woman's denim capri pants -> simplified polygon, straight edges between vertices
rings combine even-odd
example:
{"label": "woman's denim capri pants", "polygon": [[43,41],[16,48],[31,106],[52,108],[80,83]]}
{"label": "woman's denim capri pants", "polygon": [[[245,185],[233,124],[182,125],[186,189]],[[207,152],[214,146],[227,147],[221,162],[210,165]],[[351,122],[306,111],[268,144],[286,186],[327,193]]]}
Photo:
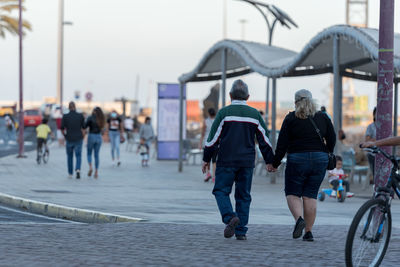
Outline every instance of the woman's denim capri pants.
{"label": "woman's denim capri pants", "polygon": [[285,172],[285,192],[286,196],[293,195],[300,197],[317,198],[318,192],[321,184],[325,176],[328,163],[328,153],[324,152],[302,152],[298,153],[289,153],[287,156],[287,164]]}

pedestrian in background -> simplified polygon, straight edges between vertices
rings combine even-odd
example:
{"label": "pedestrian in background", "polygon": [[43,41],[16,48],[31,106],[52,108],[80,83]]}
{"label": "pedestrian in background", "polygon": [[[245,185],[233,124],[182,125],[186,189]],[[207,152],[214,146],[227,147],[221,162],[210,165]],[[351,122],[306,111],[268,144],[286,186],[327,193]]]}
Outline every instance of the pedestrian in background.
{"label": "pedestrian in background", "polygon": [[134,145],[133,132],[134,122],[132,118],[129,116],[124,119],[124,130],[126,134],[127,143],[126,147],[126,151],[132,151],[133,143]]}
{"label": "pedestrian in background", "polygon": [[[375,125],[376,119],[376,106],[373,111],[373,121],[372,123],[368,125],[365,135],[365,142],[375,142],[376,140],[376,123]],[[375,166],[375,154],[369,152],[367,155],[368,159],[368,161],[372,176],[371,174],[370,178],[370,184],[374,184]]]}
{"label": "pedestrian in background", "polygon": [[6,130],[5,141],[5,145],[8,145],[9,141],[13,139],[14,139],[15,122],[10,114],[6,114],[4,118],[5,122]]}
{"label": "pedestrian in background", "polygon": [[120,116],[118,114],[114,109],[110,114],[110,115],[107,121],[108,125],[108,133],[111,145],[111,149],[112,163],[114,166],[115,162],[115,155],[117,159],[117,166],[120,166],[121,162],[120,161],[120,146],[121,138],[123,138],[123,129]]}
{"label": "pedestrian in background", "polygon": [[[273,152],[267,134],[267,130],[263,119],[257,110],[248,106],[246,102],[249,97],[248,86],[241,80],[236,80],[233,85],[230,91],[231,105],[223,108],[218,112],[212,125],[211,130],[205,145],[202,168],[203,173],[207,172],[210,167],[210,162],[213,155],[218,150],[216,169],[216,177],[213,192],[216,199],[222,220],[226,225],[224,232],[224,237],[229,238],[236,234],[236,240],[246,240],[247,227],[251,197],[250,193],[255,162],[255,139],[257,138],[264,159],[270,168],[272,168]],[[234,213],[230,198],[230,193],[235,182],[235,196],[236,206]]]}
{"label": "pedestrian in background", "polygon": [[64,115],[63,116],[61,124],[61,130],[66,140],[66,149],[67,155],[68,173],[70,178],[72,178],[73,172],[73,155],[75,152],[76,161],[76,165],[75,169],[76,173],[76,179],[80,179],[81,161],[82,150],[82,146],[84,135],[84,118],[82,114],[77,112],[75,103],[71,101],[69,104],[69,113]]}
{"label": "pedestrian in background", "polygon": [[[293,238],[300,238],[305,227],[304,241],[313,241],[312,229],[316,216],[316,202],[318,191],[327,171],[328,161],[328,152],[333,152],[336,140],[335,132],[331,121],[325,113],[317,111],[316,105],[309,90],[302,89],[295,93],[295,111],[289,113],[285,118],[282,124],[274,157],[273,168],[268,171],[276,171],[286,153],[288,153],[285,174],[285,190],[288,206],[296,222],[293,233]],[[326,144],[323,144],[321,138],[325,139]]]}
{"label": "pedestrian in background", "polygon": [[87,143],[87,158],[89,166],[88,176],[90,177],[93,171],[92,162],[92,152],[94,152],[95,167],[94,178],[98,178],[99,160],[99,155],[100,149],[102,142],[102,132],[104,128],[105,124],[105,119],[103,111],[99,107],[95,107],[92,112],[92,113],[87,119],[85,123],[85,129],[88,128],[89,132]]}
{"label": "pedestrian in background", "polygon": [[[199,149],[204,149],[207,139],[211,130],[212,125],[215,119],[216,113],[215,109],[213,108],[209,108],[208,111],[208,117],[204,120],[203,125],[200,141],[199,145]],[[216,161],[218,151],[217,149],[211,159],[212,161],[212,171],[213,173],[212,176],[209,169],[205,175],[204,182],[207,182],[212,178],[213,181],[215,181]]]}
{"label": "pedestrian in background", "polygon": [[144,139],[146,144],[149,148],[149,155],[150,153],[150,149],[151,143],[154,137],[154,132],[153,128],[151,124],[151,118],[146,116],[145,123],[141,125],[141,127],[139,131],[139,137],[140,139]]}

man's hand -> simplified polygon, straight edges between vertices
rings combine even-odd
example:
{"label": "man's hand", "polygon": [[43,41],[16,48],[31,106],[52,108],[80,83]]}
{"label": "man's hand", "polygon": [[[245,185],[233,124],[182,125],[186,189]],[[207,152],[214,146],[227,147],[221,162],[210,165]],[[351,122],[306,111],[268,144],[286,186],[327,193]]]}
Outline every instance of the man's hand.
{"label": "man's hand", "polygon": [[362,148],[366,148],[375,146],[375,142],[371,141],[367,141],[369,142],[364,142],[360,144],[361,149]]}
{"label": "man's hand", "polygon": [[266,167],[267,171],[270,172],[276,172],[277,170],[278,169],[274,168],[272,164],[267,164]]}
{"label": "man's hand", "polygon": [[202,166],[202,170],[203,174],[210,170],[210,162],[204,162],[203,160]]}

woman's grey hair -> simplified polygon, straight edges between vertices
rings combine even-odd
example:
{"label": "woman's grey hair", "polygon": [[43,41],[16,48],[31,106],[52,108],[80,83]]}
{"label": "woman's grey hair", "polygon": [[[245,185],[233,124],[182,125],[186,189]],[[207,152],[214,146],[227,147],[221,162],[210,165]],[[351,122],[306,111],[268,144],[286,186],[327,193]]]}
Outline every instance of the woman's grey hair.
{"label": "woman's grey hair", "polygon": [[247,100],[249,96],[248,88],[247,84],[242,81],[242,80],[239,79],[234,82],[230,91],[230,94],[233,100]]}
{"label": "woman's grey hair", "polygon": [[315,102],[312,98],[302,98],[302,99],[295,102],[295,116],[298,118],[302,119],[306,119],[310,116],[313,117],[317,111],[317,106]]}

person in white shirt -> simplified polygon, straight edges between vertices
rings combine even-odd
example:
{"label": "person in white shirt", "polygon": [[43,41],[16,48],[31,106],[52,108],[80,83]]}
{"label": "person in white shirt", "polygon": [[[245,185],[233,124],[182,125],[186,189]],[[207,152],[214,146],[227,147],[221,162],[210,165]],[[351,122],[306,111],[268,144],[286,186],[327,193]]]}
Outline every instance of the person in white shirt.
{"label": "person in white shirt", "polygon": [[349,197],[353,196],[355,194],[350,192],[350,186],[349,182],[344,179],[348,177],[348,176],[349,175],[345,174],[342,168],[343,164],[343,160],[340,156],[336,156],[336,168],[328,172],[329,183],[333,186],[334,191],[332,193],[333,196],[336,195],[336,191],[339,185],[339,179],[342,179],[343,186],[345,186],[346,190],[346,196]]}

